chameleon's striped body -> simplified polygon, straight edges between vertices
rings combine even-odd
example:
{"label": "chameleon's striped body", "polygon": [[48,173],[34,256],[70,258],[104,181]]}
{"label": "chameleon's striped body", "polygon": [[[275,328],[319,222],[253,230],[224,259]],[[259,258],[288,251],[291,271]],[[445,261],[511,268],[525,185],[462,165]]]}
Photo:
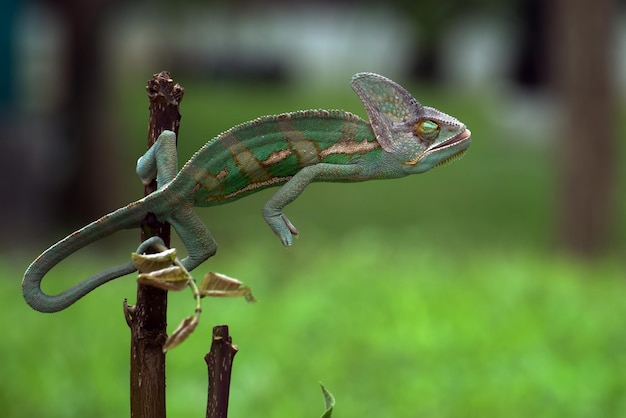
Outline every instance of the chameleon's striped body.
{"label": "chameleon's striped body", "polygon": [[[304,167],[321,163],[344,165],[355,164],[364,159],[373,160],[379,159],[382,149],[377,141],[369,123],[355,115],[347,112],[318,110],[297,112],[267,118],[261,118],[238,126],[220,135],[203,146],[184,166],[175,179],[174,183],[184,176],[185,194],[193,196],[195,206],[211,206],[227,203],[262,189],[283,184]],[[325,124],[318,123],[323,119]]]}
{"label": "chameleon's striped body", "polygon": [[[237,126],[217,136],[201,148],[178,172],[175,134],[165,130],[155,143],[137,162],[137,173],[144,182],[149,183],[156,177],[159,189],[148,196],[106,215],[66,237],[43,252],[26,270],[22,284],[23,295],[30,306],[42,312],[53,312],[64,309],[101,284],[135,271],[133,264],[118,266],[94,275],[58,295],[44,294],[40,287],[44,275],[58,263],[82,247],[122,229],[138,227],[147,213],[154,213],[159,220],[167,221],[174,227],[188,251],[188,256],[181,262],[190,271],[215,253],[217,245],[209,231],[193,211],[193,206],[212,206],[227,203],[268,187],[281,186],[263,207],[263,217],[285,246],[290,246],[297,231],[283,213],[283,208],[297,198],[309,183],[315,181],[356,181],[398,177],[423,172],[461,155],[470,145],[470,132],[457,120],[435,109],[420,105],[406,90],[392,81],[372,73],[360,73],[353,77],[352,86],[361,99],[369,117],[369,122],[344,111],[304,111],[264,117]],[[143,252],[151,243],[145,241],[136,252]]]}

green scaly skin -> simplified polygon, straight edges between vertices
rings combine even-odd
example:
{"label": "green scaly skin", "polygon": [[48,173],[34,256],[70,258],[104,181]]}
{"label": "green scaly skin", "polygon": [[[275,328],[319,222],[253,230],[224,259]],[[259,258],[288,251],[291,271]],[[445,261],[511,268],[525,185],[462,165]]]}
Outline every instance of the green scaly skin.
{"label": "green scaly skin", "polygon": [[[162,221],[168,221],[176,230],[189,254],[181,263],[190,271],[216,253],[217,245],[210,232],[193,211],[193,206],[212,206],[228,203],[271,186],[281,186],[263,207],[263,217],[285,246],[290,246],[298,232],[283,213],[283,208],[297,198],[309,183],[314,181],[347,182],[394,178],[424,172],[464,154],[470,144],[470,131],[459,121],[435,109],[421,105],[403,88],[391,80],[372,73],[358,73],[352,79],[352,86],[364,105],[369,118],[369,122],[347,112],[317,110],[262,117],[235,127],[208,141],[178,172],[175,133],[165,130],[137,164],[137,173],[146,184],[156,177],[159,189],[148,196],[106,215],[66,237],[43,252],[26,270],[22,284],[24,298],[31,307],[42,312],[55,312],[66,308],[103,283],[136,271],[132,264],[121,265],[96,274],[57,295],[47,295],[40,288],[44,275],[58,263],[76,251],[119,230],[138,227],[146,214],[152,212]],[[141,244],[136,252],[143,253],[153,241],[149,240]]]}

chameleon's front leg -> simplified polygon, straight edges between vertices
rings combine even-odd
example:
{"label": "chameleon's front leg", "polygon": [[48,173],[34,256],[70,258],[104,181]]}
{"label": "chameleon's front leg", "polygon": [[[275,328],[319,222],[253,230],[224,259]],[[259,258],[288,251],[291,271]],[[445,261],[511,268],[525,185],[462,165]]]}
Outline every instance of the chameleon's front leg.
{"label": "chameleon's front leg", "polygon": [[295,200],[312,181],[319,180],[363,180],[363,168],[357,164],[347,165],[338,165],[325,163],[321,163],[305,167],[298,172],[273,195],[266,203],[262,211],[264,218],[272,230],[279,238],[284,246],[290,247],[293,242],[293,237],[298,235],[298,231],[283,213],[284,207]]}

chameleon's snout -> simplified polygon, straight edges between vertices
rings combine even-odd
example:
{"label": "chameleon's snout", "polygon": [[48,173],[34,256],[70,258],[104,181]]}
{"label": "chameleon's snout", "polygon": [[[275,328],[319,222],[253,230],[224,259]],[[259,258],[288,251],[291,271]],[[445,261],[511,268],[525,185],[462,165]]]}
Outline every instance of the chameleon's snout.
{"label": "chameleon's snout", "polygon": [[470,145],[471,141],[471,131],[465,127],[462,132],[442,142],[434,144],[420,153],[414,158],[403,164],[413,167],[420,166],[420,171],[426,171],[433,167],[445,164],[463,155]]}
{"label": "chameleon's snout", "polygon": [[469,147],[471,135],[471,131],[465,127],[465,130],[459,134],[447,140],[435,145],[428,150],[430,152],[447,148],[461,148],[464,150]]}
{"label": "chameleon's snout", "polygon": [[436,167],[444,165],[460,158],[465,154],[471,143],[471,131],[466,128],[463,132],[439,145],[436,149],[446,151],[443,155],[441,160],[434,166]]}

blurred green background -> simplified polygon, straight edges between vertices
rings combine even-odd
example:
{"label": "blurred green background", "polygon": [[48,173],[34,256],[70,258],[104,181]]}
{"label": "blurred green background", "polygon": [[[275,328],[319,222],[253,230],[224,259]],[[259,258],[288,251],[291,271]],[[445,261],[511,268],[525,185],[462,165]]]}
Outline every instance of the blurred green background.
{"label": "blurred green background", "polygon": [[[3,2],[2,62],[2,112],[1,157],[6,193],[2,206],[3,239],[0,260],[0,309],[5,325],[0,344],[0,417],[128,416],[129,334],[122,314],[122,298],[134,299],[135,285],[131,276],[103,286],[65,311],[50,316],[34,312],[22,300],[19,282],[28,263],[50,244],[97,217],[141,196],[142,188],[134,173],[134,161],[144,151],[148,116],[145,85],[151,74],[167,68],[184,89],[179,149],[181,163],[210,138],[236,124],[263,115],[310,108],[341,108],[366,117],[361,104],[349,87],[349,76],[358,71],[377,71],[401,83],[421,102],[460,118],[473,132],[473,144],[463,160],[421,175],[398,180],[349,184],[313,184],[286,211],[302,234],[291,249],[284,249],[262,220],[260,210],[272,189],[228,205],[198,211],[221,245],[218,254],[195,272],[218,271],[250,284],[259,303],[204,299],[200,325],[190,339],[167,355],[168,416],[204,416],[207,372],[203,357],[209,349],[212,325],[227,323],[240,352],[235,358],[229,416],[318,417],[324,408],[318,380],[337,397],[336,416],[451,417],[487,416],[588,417],[626,416],[625,264],[626,230],[624,179],[625,66],[624,13],[614,1],[596,1],[592,9],[611,10],[608,33],[588,29],[604,56],[588,49],[591,79],[572,92],[571,84],[579,78],[575,36],[549,32],[553,18],[564,34],[577,16],[559,17],[559,2],[524,1],[506,2],[390,2],[383,6],[367,2],[141,2],[130,6],[117,2]],[[138,231],[123,232],[72,257],[48,274],[43,288],[53,294],[100,269],[125,261],[138,242]],[[600,172],[592,149],[572,175],[566,149],[581,147],[575,133],[598,132],[587,139],[600,151],[609,143],[611,158],[599,161],[609,174]],[[169,294],[169,331],[194,310],[190,293]],[[571,199],[567,178],[581,174],[601,194],[585,203],[586,181],[577,182],[583,199]],[[587,117],[572,121],[581,92]],[[583,233],[570,235],[571,224],[583,227]],[[575,0],[569,9],[586,6],[588,2]],[[555,60],[557,50],[571,61]]]}

